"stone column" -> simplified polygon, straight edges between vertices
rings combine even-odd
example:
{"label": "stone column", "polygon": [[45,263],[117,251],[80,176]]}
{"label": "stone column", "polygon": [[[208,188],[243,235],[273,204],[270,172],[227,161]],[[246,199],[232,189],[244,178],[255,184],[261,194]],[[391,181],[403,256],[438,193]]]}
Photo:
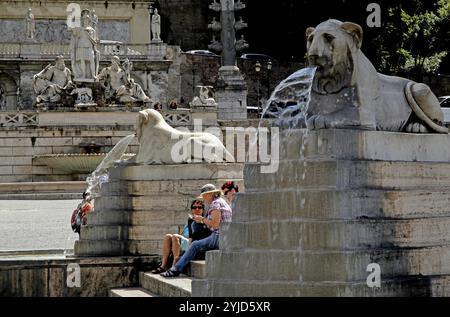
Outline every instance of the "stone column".
{"label": "stone column", "polygon": [[216,96],[216,101],[218,105],[218,120],[247,120],[247,85],[238,67],[234,66],[222,66],[219,70],[219,76],[217,84],[215,96]]}
{"label": "stone column", "polygon": [[168,233],[177,233],[179,226],[183,226],[186,222],[191,200],[199,195],[200,188],[207,183],[212,183],[218,186],[231,179],[242,182],[242,164],[219,163],[215,164],[198,163],[197,164],[163,165],[134,165],[114,168],[110,173],[110,181],[102,187],[101,196],[95,199],[94,203],[95,211],[88,216],[88,226],[82,227],[80,240],[75,242],[75,255],[80,256],[148,255],[161,253],[163,237]]}
{"label": "stone column", "polygon": [[221,0],[221,22],[222,26],[221,33],[221,38],[223,50],[222,51],[222,66],[235,66],[236,64],[235,36],[235,31],[234,24],[235,26],[234,7],[234,0]]}

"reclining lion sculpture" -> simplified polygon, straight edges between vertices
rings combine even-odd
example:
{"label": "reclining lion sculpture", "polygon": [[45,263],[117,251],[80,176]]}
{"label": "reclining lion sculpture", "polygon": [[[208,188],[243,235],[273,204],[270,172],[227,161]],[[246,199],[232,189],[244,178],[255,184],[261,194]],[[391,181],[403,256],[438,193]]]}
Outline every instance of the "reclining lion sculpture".
{"label": "reclining lion sculpture", "polygon": [[372,64],[360,50],[362,42],[363,32],[361,26],[350,22],[343,22],[336,20],[329,20],[319,24],[315,29],[311,27],[306,30],[307,44],[307,59],[309,66],[317,67],[311,90],[311,98],[307,112],[307,124],[309,129],[335,128],[354,128],[371,130],[400,131],[419,133],[431,132],[448,133],[448,129],[443,125],[443,115],[437,98],[427,85],[399,77],[389,76],[378,73]]}
{"label": "reclining lion sculpture", "polygon": [[[144,164],[169,164],[188,163],[193,161],[193,159],[209,162],[224,162],[222,161],[234,162],[234,158],[226,149],[221,141],[214,134],[201,132],[195,133],[185,132],[179,131],[167,124],[162,115],[157,111],[153,109],[146,109],[139,112],[136,122],[136,133],[139,143],[139,150],[132,162]],[[182,148],[185,153],[179,153]],[[200,150],[196,153],[195,147]]]}

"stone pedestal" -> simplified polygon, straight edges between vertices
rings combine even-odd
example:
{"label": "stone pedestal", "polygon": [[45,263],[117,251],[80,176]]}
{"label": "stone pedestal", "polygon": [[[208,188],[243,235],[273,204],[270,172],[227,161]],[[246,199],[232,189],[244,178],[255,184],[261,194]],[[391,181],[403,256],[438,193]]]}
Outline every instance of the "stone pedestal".
{"label": "stone pedestal", "polygon": [[[261,174],[259,165],[245,165],[244,172],[246,192],[237,195],[234,207],[233,222],[221,230],[220,251],[208,252],[206,258],[207,280],[192,282],[192,296],[450,296],[450,135],[414,134],[344,130],[324,130],[306,133],[303,129],[281,134],[279,171],[271,174]],[[367,267],[372,263],[379,264],[381,272],[381,287],[369,287],[366,280],[373,270]]]}
{"label": "stone pedestal", "polygon": [[75,242],[75,256],[92,256],[145,255],[160,254],[162,247],[162,241],[166,233],[177,233],[178,226],[183,226],[186,222],[191,200],[199,195],[200,189],[205,183],[212,183],[219,186],[227,180],[234,180],[242,182],[242,164],[214,164],[201,163],[197,164],[161,165],[138,165],[113,168],[110,174],[110,181],[103,186],[100,197],[96,198],[94,203],[95,211],[88,216],[88,225],[82,227],[80,240]]}
{"label": "stone pedestal", "polygon": [[166,55],[166,53],[167,45],[161,41],[159,40],[152,40],[149,46],[149,52],[148,52],[150,61],[151,60],[163,60]]}
{"label": "stone pedestal", "polygon": [[218,120],[247,120],[247,88],[243,77],[239,70],[236,66],[222,66],[219,70],[219,78],[215,94],[215,98],[218,105]]}

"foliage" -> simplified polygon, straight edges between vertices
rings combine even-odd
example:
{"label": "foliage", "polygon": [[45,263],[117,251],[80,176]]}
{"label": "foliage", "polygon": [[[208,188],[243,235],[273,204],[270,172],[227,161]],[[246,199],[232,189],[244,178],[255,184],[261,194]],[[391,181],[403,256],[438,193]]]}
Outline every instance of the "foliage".
{"label": "foliage", "polygon": [[377,36],[376,43],[379,48],[379,53],[378,64],[380,69],[385,72],[392,73],[399,73],[403,72],[414,73],[430,73],[437,72],[440,64],[442,60],[448,53],[450,33],[450,0],[431,0],[426,2],[415,0],[404,1],[397,1],[389,6],[382,33]]}

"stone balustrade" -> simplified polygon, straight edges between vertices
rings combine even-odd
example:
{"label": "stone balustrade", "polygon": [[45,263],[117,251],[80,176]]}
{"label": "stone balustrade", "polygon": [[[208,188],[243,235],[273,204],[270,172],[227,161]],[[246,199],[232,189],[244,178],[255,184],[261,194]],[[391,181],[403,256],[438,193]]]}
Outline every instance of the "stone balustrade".
{"label": "stone balustrade", "polygon": [[[0,43],[0,59],[51,59],[59,55],[62,55],[69,60],[70,56],[70,43]],[[155,54],[152,54],[153,48],[156,44],[132,44],[116,42],[110,43],[100,43],[99,48],[102,60],[109,60],[110,56],[117,55],[125,58],[134,59],[149,59]],[[161,58],[164,57],[162,53]]]}
{"label": "stone balustrade", "polygon": [[0,43],[0,58],[16,58],[20,56],[20,51],[21,46],[20,44],[6,43]]}
{"label": "stone balustrade", "polygon": [[38,124],[38,119],[39,117],[37,112],[0,112],[0,127],[11,127],[30,126],[34,126]]}
{"label": "stone balustrade", "polygon": [[[131,111],[104,111],[88,113],[84,112],[79,112],[64,108],[65,111],[47,111],[43,112],[33,111],[20,112],[16,111],[12,112],[0,112],[0,127],[41,126],[76,125],[96,124],[101,117],[103,124],[118,124],[133,125],[138,112],[140,108]],[[179,110],[161,110],[162,115],[168,124],[172,126],[188,126],[192,124],[192,114],[190,109],[181,109]],[[104,110],[111,110],[110,107]]]}

